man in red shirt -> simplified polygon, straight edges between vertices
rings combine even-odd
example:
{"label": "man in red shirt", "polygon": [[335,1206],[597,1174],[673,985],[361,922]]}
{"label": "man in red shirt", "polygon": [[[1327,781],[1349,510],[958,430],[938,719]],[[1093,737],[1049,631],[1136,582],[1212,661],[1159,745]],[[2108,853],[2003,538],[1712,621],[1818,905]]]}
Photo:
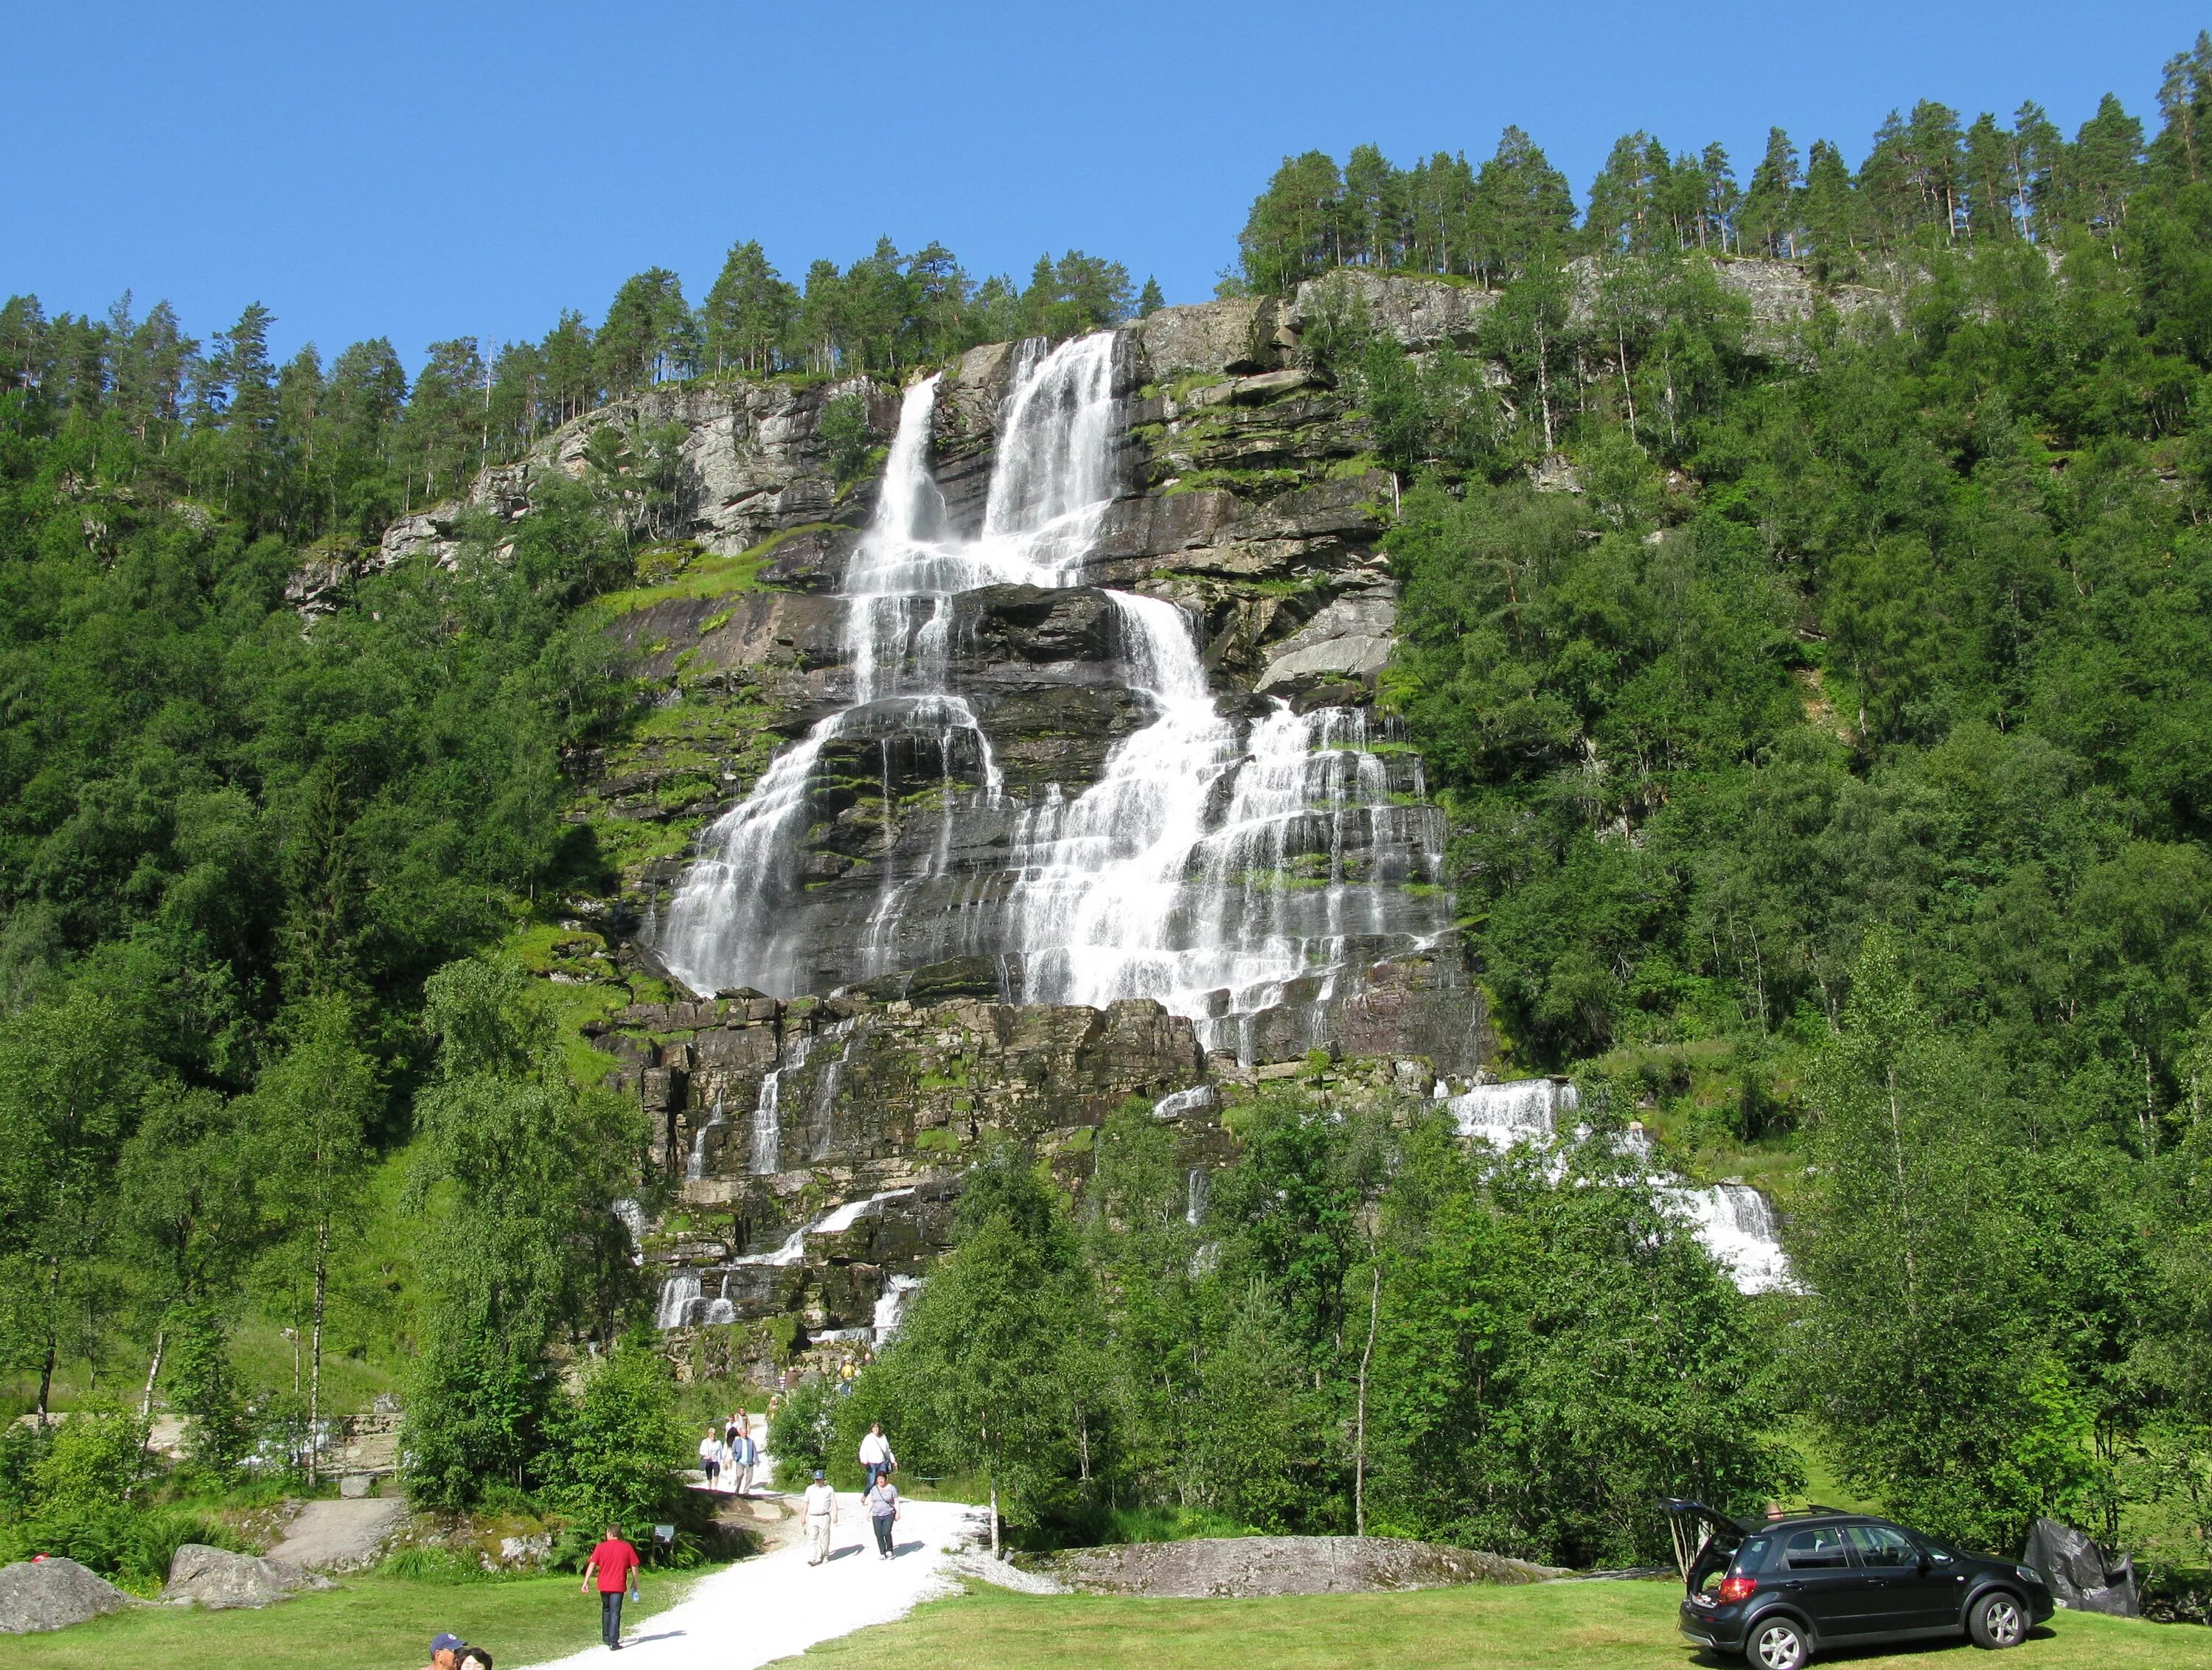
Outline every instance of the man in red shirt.
{"label": "man in red shirt", "polygon": [[636,1550],[621,1537],[617,1526],[606,1526],[604,1540],[591,1552],[579,1592],[589,1592],[595,1574],[602,1604],[602,1641],[611,1650],[620,1650],[621,1614],[626,1590],[633,1600],[635,1595],[635,1573],[641,1562]]}

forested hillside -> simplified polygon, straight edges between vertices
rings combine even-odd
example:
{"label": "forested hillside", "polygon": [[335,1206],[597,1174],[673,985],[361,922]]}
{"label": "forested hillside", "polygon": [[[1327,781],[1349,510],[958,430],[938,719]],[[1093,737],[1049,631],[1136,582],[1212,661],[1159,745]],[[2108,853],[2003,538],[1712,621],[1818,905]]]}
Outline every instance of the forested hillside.
{"label": "forested hillside", "polygon": [[[1447,875],[1510,1073],[1572,1075],[1603,1129],[1640,1120],[1674,1165],[1771,1189],[1805,1291],[1745,1301],[1617,1189],[1575,1195],[1522,1161],[1488,1173],[1401,1108],[1337,1120],[1287,1081],[1254,1103],[1205,1233],[1143,1119],[1106,1127],[1083,1203],[1002,1166],[974,1194],[957,1260],[861,1408],[923,1406],[995,1384],[958,1319],[1019,1314],[1066,1345],[1023,1372],[1070,1388],[1071,1407],[992,1452],[1035,1526],[1097,1525],[1105,1508],[1200,1507],[1237,1524],[1337,1530],[1375,1511],[1388,1528],[1583,1559],[1650,1552],[1644,1496],[1690,1484],[1742,1501],[1800,1482],[1797,1442],[1855,1491],[1955,1535],[2000,1543],[2047,1511],[2203,1559],[2212,1549],[2212,1169],[2200,1112],[2212,1027],[2212,39],[2169,65],[2154,131],[2109,97],[2070,140],[2033,103],[2004,122],[1924,103],[1883,124],[1860,157],[1775,132],[1743,184],[1725,153],[1626,135],[1582,199],[1518,128],[1489,161],[1289,158],[1253,205],[1225,295],[1281,299],[1294,368],[1357,405],[1361,465],[1389,471],[1398,641],[1381,683],[1450,819]],[[611,1500],[572,1473],[593,1416],[554,1372],[651,1317],[612,1199],[655,1199],[639,1099],[572,1071],[581,1041],[516,958],[619,865],[575,801],[659,697],[592,601],[684,572],[642,516],[638,458],[604,447],[513,524],[357,580],[337,610],[304,622],[284,588],[606,403],[662,383],[904,381],[978,344],[1115,326],[1163,305],[1117,264],[1071,251],[1018,285],[884,243],[846,270],[818,260],[794,286],[741,241],[698,307],[657,267],[533,343],[428,343],[413,379],[386,340],[272,362],[265,308],[197,342],[166,305],[77,315],[15,296],[0,322],[0,1412],[147,1396],[197,1418],[205,1478],[292,1452],[342,1366],[346,1397],[407,1391],[422,1499],[466,1503],[491,1476],[574,1504]],[[1409,348],[1373,281],[1400,276],[1451,290],[1461,325]],[[39,1438],[0,1446],[0,1505],[40,1502]],[[866,475],[878,442],[856,401],[837,412],[840,478]],[[1647,1285],[1624,1295],[1607,1272],[1648,1254]]]}

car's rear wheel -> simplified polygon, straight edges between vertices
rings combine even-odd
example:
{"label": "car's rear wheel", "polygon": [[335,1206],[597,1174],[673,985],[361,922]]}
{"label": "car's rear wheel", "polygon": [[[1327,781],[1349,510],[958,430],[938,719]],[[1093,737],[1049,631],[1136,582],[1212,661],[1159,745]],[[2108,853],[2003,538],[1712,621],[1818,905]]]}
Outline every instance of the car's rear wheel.
{"label": "car's rear wheel", "polygon": [[1805,1631],[1793,1620],[1784,1618],[1770,1618],[1755,1623],[1748,1633],[1746,1654],[1747,1663],[1755,1670],[1801,1670],[1811,1658]]}
{"label": "car's rear wheel", "polygon": [[1972,1606],[1969,1618],[1969,1632],[1978,1647],[1993,1649],[2009,1648],[2021,1643],[2028,1631],[2028,1615],[2023,1603],[2010,1593],[1997,1591],[1980,1598]]}

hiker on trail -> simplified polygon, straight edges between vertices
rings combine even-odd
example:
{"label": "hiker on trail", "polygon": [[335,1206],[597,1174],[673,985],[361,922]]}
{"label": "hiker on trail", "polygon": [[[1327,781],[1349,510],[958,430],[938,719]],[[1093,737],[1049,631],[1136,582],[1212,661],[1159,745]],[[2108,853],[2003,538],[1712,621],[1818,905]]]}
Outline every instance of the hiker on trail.
{"label": "hiker on trail", "polygon": [[866,1475],[866,1484],[872,1487],[896,1467],[896,1459],[883,1433],[880,1422],[874,1422],[859,1444],[858,1456]]}
{"label": "hiker on trail", "polygon": [[716,1433],[710,1428],[700,1442],[697,1452],[707,1488],[711,1491],[715,1488],[720,1465],[720,1449]]}
{"label": "hiker on trail", "polygon": [[449,1632],[441,1632],[434,1637],[430,1648],[429,1670],[457,1670],[458,1655],[469,1649],[460,1637]]}
{"label": "hiker on trail", "polygon": [[826,1481],[824,1471],[817,1468],[805,1497],[805,1525],[811,1565],[821,1565],[829,1557],[832,1531],[836,1517],[836,1493]]}
{"label": "hiker on trail", "polygon": [[856,1368],[853,1359],[848,1356],[842,1359],[838,1372],[838,1392],[841,1396],[848,1396],[853,1389],[856,1373]]}
{"label": "hiker on trail", "polygon": [[732,1413],[724,1424],[723,1436],[726,1442],[734,1450],[739,1436],[745,1430],[744,1418],[741,1412]]}
{"label": "hiker on trail", "polygon": [[595,1576],[602,1603],[602,1634],[604,1644],[611,1650],[620,1650],[621,1617],[625,1594],[635,1599],[637,1570],[641,1563],[635,1548],[621,1537],[618,1527],[608,1525],[602,1542],[593,1548],[587,1561],[579,1593],[589,1591]]}
{"label": "hiker on trail", "polygon": [[899,1493],[886,1474],[872,1482],[863,1499],[875,1537],[880,1560],[892,1558],[892,1533],[899,1506]]}
{"label": "hiker on trail", "polygon": [[737,1488],[738,1468],[732,1446],[726,1440],[717,1442],[718,1461],[724,1490],[733,1494]]}
{"label": "hiker on trail", "polygon": [[733,1488],[738,1493],[750,1495],[751,1489],[753,1471],[758,1463],[759,1451],[746,1426],[741,1424],[733,1428],[731,1444],[736,1476]]}

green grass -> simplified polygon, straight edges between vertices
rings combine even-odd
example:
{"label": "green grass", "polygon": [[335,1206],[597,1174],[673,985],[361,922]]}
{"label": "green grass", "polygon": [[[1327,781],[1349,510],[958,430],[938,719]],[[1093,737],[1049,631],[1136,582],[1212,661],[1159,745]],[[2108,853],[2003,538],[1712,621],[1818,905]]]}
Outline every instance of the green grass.
{"label": "green grass", "polygon": [[[254,1664],[313,1666],[318,1670],[416,1670],[427,1661],[430,1636],[448,1630],[488,1649],[501,1666],[519,1666],[581,1650],[598,1643],[599,1608],[595,1597],[580,1595],[572,1576],[455,1584],[366,1576],[345,1579],[337,1589],[304,1594],[264,1610],[209,1612],[163,1606],[135,1609],[50,1634],[10,1638],[0,1659],[12,1670],[115,1670],[115,1667],[161,1667],[162,1670],[228,1670]],[[625,1627],[677,1600],[696,1574],[645,1574],[641,1584],[641,1601],[625,1612]]]}
{"label": "green grass", "polygon": [[[1680,1588],[1671,1583],[1634,1582],[1463,1588],[1400,1594],[1192,1601],[1083,1597],[1036,1598],[985,1588],[922,1608],[908,1619],[826,1643],[805,1656],[807,1665],[933,1670],[1212,1670],[1231,1664],[1274,1670],[1640,1670],[1723,1663],[1694,1653],[1675,1630]],[[2130,1670],[2130,1667],[2212,1667],[2212,1631],[2067,1613],[2002,1661],[2007,1670]],[[1964,1643],[1930,1650],[1883,1650],[1820,1660],[1898,1670],[1938,1666],[1968,1670],[1990,1661]]]}

